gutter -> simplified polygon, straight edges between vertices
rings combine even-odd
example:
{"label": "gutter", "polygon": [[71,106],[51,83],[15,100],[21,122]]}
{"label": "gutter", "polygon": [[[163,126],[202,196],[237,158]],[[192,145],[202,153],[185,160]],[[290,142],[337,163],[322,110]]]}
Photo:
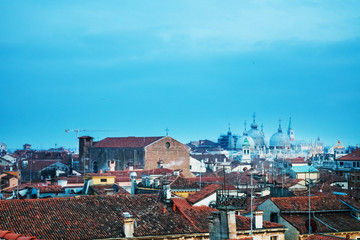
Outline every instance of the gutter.
{"label": "gutter", "polygon": [[321,220],[315,216],[315,212],[313,212],[313,217],[320,222],[329,228],[336,231],[336,232],[340,232],[338,230],[332,227]]}
{"label": "gutter", "polygon": [[[312,212],[316,213],[320,213],[335,212],[348,212],[351,210],[347,209],[343,209],[345,210],[326,210],[316,211],[312,211]],[[309,211],[280,211],[280,213],[307,213],[308,215]]]}

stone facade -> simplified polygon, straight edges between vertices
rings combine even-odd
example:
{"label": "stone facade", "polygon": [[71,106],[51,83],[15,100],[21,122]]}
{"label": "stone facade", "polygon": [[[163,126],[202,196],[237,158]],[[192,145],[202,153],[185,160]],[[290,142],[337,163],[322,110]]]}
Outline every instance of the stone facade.
{"label": "stone facade", "polygon": [[188,177],[193,175],[190,172],[190,148],[187,146],[170,137],[167,136],[145,147],[145,156],[144,169],[147,170],[153,169],[158,167],[158,161],[161,160],[163,161],[163,167],[175,170],[179,169],[183,170],[183,174]]}
{"label": "stone facade", "polygon": [[93,172],[98,172],[100,169],[105,170],[110,170],[109,163],[116,161],[115,162],[115,170],[125,170],[129,165],[133,165],[136,168],[142,168],[146,170],[157,168],[159,160],[162,160],[164,168],[174,169],[172,170],[181,169],[186,177],[193,176],[190,172],[190,148],[174,139],[168,136],[165,137],[150,137],[138,138],[134,137],[124,138],[113,138],[109,140],[105,139],[93,145],[90,149],[90,165],[88,168]]}

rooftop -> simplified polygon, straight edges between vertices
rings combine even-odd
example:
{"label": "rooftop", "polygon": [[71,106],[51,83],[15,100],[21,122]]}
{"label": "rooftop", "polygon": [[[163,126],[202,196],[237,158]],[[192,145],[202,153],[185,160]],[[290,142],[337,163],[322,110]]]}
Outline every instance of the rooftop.
{"label": "rooftop", "polygon": [[96,143],[91,147],[95,148],[143,148],[159,140],[164,137],[108,137]]}
{"label": "rooftop", "polygon": [[293,166],[292,169],[294,172],[299,173],[303,173],[307,172],[305,173],[312,172],[310,173],[318,172],[318,171],[315,167],[306,165],[307,166]]}
{"label": "rooftop", "polygon": [[360,161],[360,148],[355,149],[352,153],[351,151],[351,153],[344,156],[336,160],[349,161]]}

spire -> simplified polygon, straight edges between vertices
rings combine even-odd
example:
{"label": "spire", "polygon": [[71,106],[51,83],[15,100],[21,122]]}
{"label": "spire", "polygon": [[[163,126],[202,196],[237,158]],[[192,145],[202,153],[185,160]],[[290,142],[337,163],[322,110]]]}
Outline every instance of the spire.
{"label": "spire", "polygon": [[246,136],[248,135],[248,133],[246,129],[246,126],[247,124],[245,119],[244,124],[244,130],[243,135]]}
{"label": "spire", "polygon": [[279,125],[278,132],[282,132],[281,123],[281,121],[283,120],[279,119]]}
{"label": "spire", "polygon": [[287,132],[288,138],[289,136],[290,141],[294,141],[294,132],[292,128],[291,116],[289,119],[289,126]]}
{"label": "spire", "polygon": [[255,120],[256,116],[255,111],[253,114],[253,123],[251,125],[252,130],[253,129],[257,129],[258,125],[257,125]]}
{"label": "spire", "polygon": [[292,129],[291,118],[290,116],[289,120],[289,124],[288,129],[291,130]]}
{"label": "spire", "polygon": [[230,128],[231,124],[229,122],[228,125],[228,135],[231,135],[231,132]]}

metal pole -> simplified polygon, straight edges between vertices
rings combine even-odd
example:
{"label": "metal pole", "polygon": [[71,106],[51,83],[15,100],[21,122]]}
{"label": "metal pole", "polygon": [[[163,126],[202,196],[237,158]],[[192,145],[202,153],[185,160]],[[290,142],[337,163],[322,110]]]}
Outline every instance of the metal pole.
{"label": "metal pole", "polygon": [[251,170],[251,225],[250,234],[252,237],[253,223],[253,209],[252,205],[253,205],[252,201],[253,195],[253,180],[252,176],[253,174]]}
{"label": "metal pole", "polygon": [[311,204],[310,200],[311,202],[310,197],[310,192],[311,194],[310,187],[310,165],[309,167],[309,178],[308,182],[309,186],[309,236],[311,233],[311,226],[310,221],[311,213],[310,215],[311,208],[310,205],[311,207],[310,202]]}

